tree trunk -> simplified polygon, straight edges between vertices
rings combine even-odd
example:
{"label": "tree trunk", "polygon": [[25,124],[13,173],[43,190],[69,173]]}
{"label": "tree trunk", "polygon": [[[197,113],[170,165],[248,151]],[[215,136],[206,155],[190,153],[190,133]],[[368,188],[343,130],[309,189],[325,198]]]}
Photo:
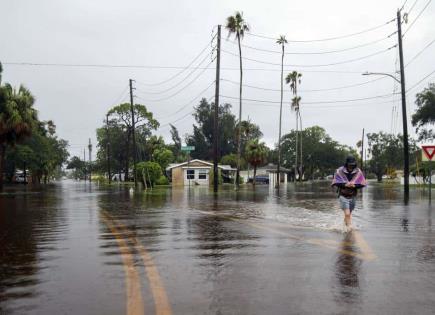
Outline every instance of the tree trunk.
{"label": "tree trunk", "polygon": [[3,177],[4,169],[5,155],[6,151],[6,147],[4,144],[0,144],[0,190],[4,189],[3,188],[3,182],[4,178]]}
{"label": "tree trunk", "polygon": [[299,138],[298,131],[298,111],[296,111],[296,123],[295,140],[295,144],[296,148],[295,153],[295,182],[297,181],[298,167],[298,136]]}
{"label": "tree trunk", "polygon": [[253,184],[254,188],[256,185],[256,175],[257,167],[258,166],[254,165],[254,173]]}
{"label": "tree trunk", "polygon": [[240,72],[240,79],[239,100],[239,119],[238,136],[237,157],[237,161],[236,182],[236,187],[238,190],[239,186],[240,173],[241,145],[241,129],[242,107],[242,80],[243,76],[242,65],[242,58],[241,49],[240,36],[238,32],[237,34],[238,44],[239,48],[239,52]]}
{"label": "tree trunk", "polygon": [[376,173],[377,179],[378,182],[382,182],[382,175],[384,174],[380,173]]}
{"label": "tree trunk", "polygon": [[300,131],[301,129],[300,136],[300,168],[299,181],[302,181],[304,172],[303,167],[303,132],[302,121],[300,111],[298,111],[298,113],[300,121]]}
{"label": "tree trunk", "polygon": [[281,84],[280,105],[279,126],[278,148],[278,158],[277,169],[277,173],[276,180],[277,178],[276,188],[279,188],[280,184],[280,176],[281,156],[281,133],[282,117],[282,113],[283,93],[283,70],[284,50],[284,44],[282,44],[282,53],[281,74]]}

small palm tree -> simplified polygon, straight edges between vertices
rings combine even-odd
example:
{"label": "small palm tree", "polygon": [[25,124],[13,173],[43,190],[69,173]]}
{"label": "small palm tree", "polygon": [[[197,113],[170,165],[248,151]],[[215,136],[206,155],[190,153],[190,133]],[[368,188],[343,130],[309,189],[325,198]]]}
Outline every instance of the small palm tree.
{"label": "small palm tree", "polygon": [[248,142],[246,148],[246,158],[249,163],[253,166],[254,170],[253,184],[255,187],[256,179],[256,175],[257,167],[262,165],[266,163],[267,155],[267,148],[264,142],[259,143],[259,139],[253,139]]}
{"label": "small palm tree", "polygon": [[[301,80],[302,74],[297,72],[298,71],[292,71],[287,75],[286,80],[286,84],[290,84],[290,88],[294,96],[292,100],[291,106],[294,111],[295,109],[296,117],[296,139],[295,143],[296,147],[295,156],[295,178],[298,173],[298,140],[299,132],[298,123],[300,119],[301,121],[300,114],[300,102],[301,98],[297,96],[297,90],[298,86],[301,82]],[[301,153],[302,151],[302,135],[300,135],[301,139]],[[301,166],[302,164],[302,155],[301,157]]]}
{"label": "small palm tree", "polygon": [[277,172],[277,180],[276,187],[279,188],[280,182],[280,175],[281,153],[281,134],[282,118],[282,114],[283,92],[283,65],[284,57],[285,45],[287,41],[284,35],[282,35],[277,39],[276,43],[280,44],[282,49],[282,53],[281,72],[281,84],[280,105],[279,126],[278,151],[278,155]]}
{"label": "small palm tree", "polygon": [[[243,76],[242,65],[241,39],[243,39],[245,32],[249,32],[250,29],[243,17],[243,12],[236,11],[234,16],[228,16],[226,24],[226,28],[228,31],[228,36],[234,33],[238,43],[239,51],[240,73],[240,79],[239,102],[239,122],[242,121],[242,80]],[[239,123],[239,126],[237,136],[237,161],[236,184],[237,189],[239,185],[240,171],[241,145],[241,124]]]}

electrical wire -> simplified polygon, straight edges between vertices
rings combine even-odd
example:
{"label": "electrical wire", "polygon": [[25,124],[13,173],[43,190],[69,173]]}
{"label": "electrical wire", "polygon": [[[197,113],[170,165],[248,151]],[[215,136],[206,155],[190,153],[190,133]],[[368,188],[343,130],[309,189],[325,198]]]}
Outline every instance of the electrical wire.
{"label": "electrical wire", "polygon": [[408,62],[405,66],[405,68],[419,57],[422,53],[434,43],[435,43],[435,39],[434,39],[421,50],[409,61]]}
{"label": "electrical wire", "polygon": [[[369,28],[361,31],[344,35],[325,38],[316,39],[302,40],[295,40],[287,39],[288,42],[304,43],[315,42],[319,42],[335,40],[347,38],[359,35],[365,33],[370,32],[383,27],[395,21],[396,20],[395,18],[391,20],[374,27]],[[276,40],[276,38],[274,37],[266,36],[248,32],[244,34],[247,35],[255,37],[267,39]]]}
{"label": "electrical wire", "polygon": [[216,33],[207,44],[193,60],[187,65],[185,69],[183,69],[179,72],[170,77],[169,78],[159,82],[155,83],[140,83],[147,86],[156,86],[164,84],[176,78],[180,75],[187,69],[192,66],[197,59],[208,49],[209,49],[209,45],[212,44],[217,35]]}
{"label": "electrical wire", "polygon": [[176,111],[170,114],[160,117],[155,118],[158,120],[163,118],[167,118],[173,116],[177,114],[193,103],[196,100],[204,93],[214,84],[215,84],[215,81],[212,81],[209,85],[190,101],[181,107]]}
{"label": "electrical wire", "polygon": [[[298,90],[298,91],[306,93],[307,92],[319,92],[330,91],[346,89],[364,85],[372,83],[387,78],[384,76],[372,80],[356,84],[342,86],[330,88],[318,89],[308,89]],[[242,86],[255,89],[269,91],[279,92],[282,90],[278,89],[266,88],[246,84],[242,84]],[[239,85],[239,82],[226,79],[221,79],[221,81],[227,82],[231,83],[235,85]],[[285,90],[282,92],[286,93],[290,93],[292,91]]]}
{"label": "electrical wire", "polygon": [[409,15],[411,13],[416,4],[417,4],[418,0],[416,0],[412,5],[410,9],[409,8],[408,12],[405,12]]}
{"label": "electrical wire", "polygon": [[[159,129],[161,129],[170,125],[172,125],[177,122],[184,119],[195,112],[195,109],[193,109],[193,110],[189,112],[177,119],[171,122],[167,123],[166,123],[160,126]],[[210,102],[214,97],[215,96],[211,96],[211,97],[207,99],[207,102]]]}
{"label": "electrical wire", "polygon": [[[162,94],[167,92],[177,87],[183,83],[199,69],[204,63],[208,58],[211,55],[209,54],[205,56],[198,65],[194,67],[192,71],[190,72],[179,81],[179,82],[172,86],[164,90],[158,91],[159,92],[155,92],[149,91],[151,92],[139,90],[143,93],[146,94]],[[142,82],[138,81],[135,82],[139,84],[140,85],[144,85]],[[210,62],[207,66],[211,64]]]}
{"label": "electrical wire", "polygon": [[403,34],[402,37],[403,38],[412,27],[419,18],[429,5],[430,4],[432,0],[429,0],[424,7],[419,13],[417,16],[407,29]]}
{"label": "electrical wire", "polygon": [[435,74],[435,70],[433,71],[424,77],[416,83],[406,90],[406,94],[407,93],[415,88],[426,79],[434,74]]}
{"label": "electrical wire", "polygon": [[[396,45],[393,46],[388,48],[368,55],[356,58],[338,62],[323,64],[310,64],[312,65],[307,64],[303,65],[291,64],[284,64],[284,66],[289,67],[299,67],[303,68],[307,67],[324,67],[345,64],[350,63],[358,61],[372,57],[389,51],[390,50],[396,47]],[[259,60],[245,57],[241,57],[243,59],[263,64],[278,66],[282,66],[281,65],[280,63],[273,63]],[[239,57],[239,55],[225,50],[221,49],[221,51],[227,54]]]}
{"label": "electrical wire", "polygon": [[[389,36],[362,44],[351,47],[341,49],[325,51],[313,52],[286,52],[283,54],[288,55],[317,55],[330,54],[344,52],[364,47],[372,45],[381,42],[390,38],[392,34]],[[247,45],[241,44],[242,47],[250,49],[267,53],[282,54],[282,52],[277,50],[271,50],[259,48]],[[233,41],[227,40],[225,41],[230,42],[236,45],[237,45],[237,43]]]}
{"label": "electrical wire", "polygon": [[[142,99],[148,102],[157,102],[167,100],[177,95],[183,91],[188,87],[194,83],[207,69],[207,67],[214,61],[211,61],[202,71],[198,73],[198,75],[193,78],[193,79],[180,89],[174,93],[166,97],[165,97],[158,99]],[[138,91],[140,91],[139,89]]]}
{"label": "electrical wire", "polygon": [[[325,104],[340,103],[353,102],[372,99],[385,98],[391,97],[394,96],[390,93],[388,94],[380,95],[369,97],[352,99],[342,100],[319,101],[310,101],[308,102],[304,101],[303,104]],[[244,98],[244,100],[248,101],[264,103],[280,104],[280,102],[278,101],[261,100]],[[221,97],[231,99],[239,99],[239,97],[234,97],[222,95],[220,95]]]}

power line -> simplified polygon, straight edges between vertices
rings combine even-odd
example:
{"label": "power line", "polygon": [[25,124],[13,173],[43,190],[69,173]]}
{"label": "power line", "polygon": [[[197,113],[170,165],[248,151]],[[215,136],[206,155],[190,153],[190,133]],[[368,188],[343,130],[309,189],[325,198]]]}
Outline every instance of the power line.
{"label": "power line", "polygon": [[432,0],[429,0],[424,7],[419,13],[417,16],[407,29],[403,34],[402,36],[403,38],[412,27],[419,18],[429,5],[430,4]]}
{"label": "power line", "polygon": [[412,86],[406,90],[406,94],[407,93],[416,87],[422,82],[426,79],[434,74],[435,74],[435,70],[433,71],[424,77]]}
{"label": "power line", "polygon": [[195,61],[209,48],[209,46],[213,41],[216,36],[215,34],[207,44],[193,60],[187,65],[185,69],[183,69],[179,72],[175,74],[169,78],[165,80],[155,83],[140,83],[147,86],[156,86],[161,85],[173,80],[174,79],[180,75],[187,69],[191,66],[192,66]]}
{"label": "power line", "polygon": [[156,119],[158,120],[163,118],[167,118],[173,116],[177,114],[193,103],[196,100],[212,86],[215,82],[216,81],[212,81],[210,84],[189,102],[184,105],[181,107],[176,111],[170,114],[166,115],[163,117],[157,117]]}
{"label": "power line", "polygon": [[[172,125],[177,122],[184,119],[195,112],[195,109],[189,112],[177,119],[169,123],[167,123],[163,125],[160,126],[159,129],[166,127],[170,125]],[[210,102],[214,97],[215,96],[212,96],[206,100],[208,101],[206,102]]]}
{"label": "power line", "polygon": [[409,15],[411,13],[416,4],[417,4],[418,0],[416,0],[412,5],[410,9],[409,8],[408,12],[405,12]]}
{"label": "power line", "polygon": [[[305,43],[312,42],[318,42],[335,40],[342,39],[359,35],[365,33],[370,32],[383,27],[395,21],[396,20],[395,18],[385,23],[383,23],[377,26],[373,27],[357,32],[344,35],[325,38],[316,39],[302,40],[293,40],[289,39],[286,41],[291,42]],[[246,35],[267,39],[276,40],[276,38],[274,37],[255,34],[248,32],[244,34]]]}
{"label": "power line", "polygon": [[[167,100],[177,95],[183,91],[188,87],[194,83],[207,69],[207,67],[214,61],[211,61],[206,67],[205,69],[198,73],[198,75],[193,78],[193,79],[180,89],[174,93],[166,97],[165,97],[158,99],[144,99],[145,101],[152,102],[157,102]],[[136,90],[139,91],[141,90]]]}
{"label": "power line", "polygon": [[421,50],[409,61],[408,62],[405,66],[405,68],[421,55],[422,53],[434,43],[435,43],[435,39],[433,40]]}
{"label": "power line", "polygon": [[[344,89],[351,88],[368,84],[381,80],[385,79],[387,77],[378,77],[378,78],[368,81],[356,84],[342,86],[330,88],[318,89],[312,89],[298,90],[301,92],[320,92],[338,90]],[[268,91],[280,92],[282,90],[278,89],[266,88],[262,87],[245,84],[242,85],[249,88],[250,88]],[[227,82],[231,83],[235,85],[239,85],[239,82],[234,81],[226,79],[221,79],[221,81]],[[291,91],[285,90],[283,92],[287,93]]]}
{"label": "power line", "polygon": [[[210,55],[209,54],[205,56],[198,65],[194,67],[192,71],[190,72],[179,81],[179,82],[172,86],[164,90],[163,90],[156,92],[148,92],[140,90],[138,90],[145,94],[162,94],[171,90],[177,87],[183,83],[184,83],[186,79],[187,79],[194,73],[199,69],[200,69],[202,65],[207,59]],[[141,85],[149,85],[143,83],[139,81],[136,82],[140,84]],[[206,67],[211,64],[209,63]]]}
{"label": "power line", "polygon": [[[342,105],[344,104],[336,105],[316,105],[304,106],[303,109],[311,109],[332,108],[344,108],[353,107],[368,106],[384,104],[390,104],[396,102],[396,100],[390,100],[392,101],[388,101],[373,103],[366,103],[350,104]],[[256,103],[244,102],[244,104],[248,105],[264,107],[270,107],[279,108],[279,104],[270,104]]]}
{"label": "power line", "polygon": [[[283,66],[292,67],[322,67],[338,65],[355,62],[358,61],[372,57],[386,52],[397,46],[395,45],[393,46],[388,48],[368,55],[356,58],[338,62],[323,64],[310,64],[312,65],[306,64],[307,65],[286,64]],[[259,60],[245,57],[241,57],[243,59],[259,63],[277,66],[281,66],[281,64],[277,63],[273,63]],[[234,56],[239,57],[238,54],[233,53],[222,49],[221,51],[230,55]]]}
{"label": "power line", "polygon": [[[353,102],[372,99],[385,98],[391,97],[394,96],[390,93],[388,94],[380,95],[369,97],[352,99],[342,100],[319,101],[310,101],[308,102],[304,101],[303,104],[327,104],[338,103]],[[255,102],[266,103],[278,104],[281,102],[277,101],[261,100],[244,98],[244,100],[249,101]],[[222,95],[219,96],[230,99],[239,99],[239,97],[234,97]]]}
{"label": "power line", "polygon": [[[107,68],[130,68],[153,69],[185,69],[185,66],[165,66],[143,65],[120,65],[98,64],[75,64],[41,63],[19,62],[2,62],[3,65],[31,66],[41,66],[64,67],[84,67]],[[349,74],[361,74],[361,71],[332,70],[304,70],[305,73],[324,73]],[[281,71],[281,69],[263,68],[243,68],[244,71],[265,71],[274,72]],[[240,71],[239,67],[221,67],[221,70],[236,71]],[[214,67],[201,67],[197,69],[204,70],[211,70],[215,71],[217,69]],[[298,69],[291,69],[283,69],[286,71]],[[389,73],[389,71],[382,71],[385,73]]]}
{"label": "power line", "polygon": [[[312,51],[302,52],[285,52],[285,55],[319,55],[337,53],[344,52],[364,47],[372,45],[388,39],[392,36],[391,35],[395,34],[395,31],[394,33],[386,37],[385,37],[372,41],[362,44],[346,48],[326,51],[320,51],[316,52]],[[241,44],[242,47],[254,50],[268,53],[281,54],[282,54],[282,52],[277,50],[272,50],[264,49],[247,45]],[[225,41],[230,42],[236,45],[238,44],[234,42],[229,40]]]}

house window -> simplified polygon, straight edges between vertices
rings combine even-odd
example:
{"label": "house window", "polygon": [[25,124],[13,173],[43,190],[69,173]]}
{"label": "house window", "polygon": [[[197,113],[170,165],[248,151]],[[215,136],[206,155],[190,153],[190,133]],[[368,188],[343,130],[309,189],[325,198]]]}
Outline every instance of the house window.
{"label": "house window", "polygon": [[195,178],[195,170],[187,170],[187,179],[190,179],[191,180]]}
{"label": "house window", "polygon": [[207,171],[205,170],[199,170],[198,180],[199,179],[207,179]]}

